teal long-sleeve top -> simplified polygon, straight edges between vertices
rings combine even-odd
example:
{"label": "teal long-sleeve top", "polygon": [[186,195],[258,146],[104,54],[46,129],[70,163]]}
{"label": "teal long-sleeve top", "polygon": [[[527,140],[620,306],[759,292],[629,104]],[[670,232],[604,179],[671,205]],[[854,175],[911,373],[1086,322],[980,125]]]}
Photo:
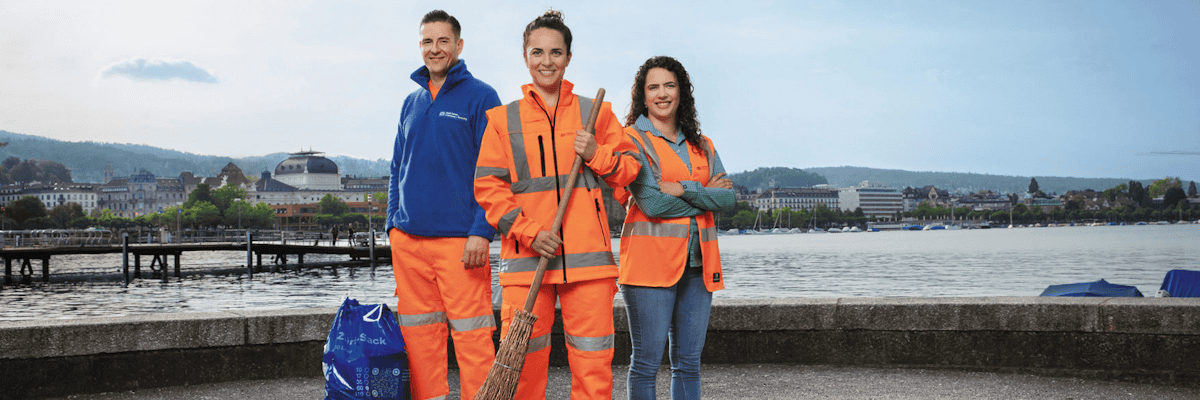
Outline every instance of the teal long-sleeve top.
{"label": "teal long-sleeve top", "polygon": [[[711,211],[718,212],[733,209],[736,201],[735,193],[729,189],[705,187],[696,181],[681,181],[685,193],[679,198],[662,192],[648,167],[647,152],[637,141],[639,148],[639,156],[642,167],[636,180],[628,186],[629,190],[640,209],[648,216],[656,218],[671,218],[690,217],[690,231],[688,249],[688,267],[702,267],[702,260],[699,248],[699,231],[695,216]],[[667,141],[674,153],[690,170],[692,166],[688,154],[690,145],[681,134],[676,135],[676,141],[668,140],[644,115],[637,118],[635,126]],[[713,149],[710,172],[714,176],[725,171],[718,153]],[[659,154],[659,157],[667,157],[667,154]]]}

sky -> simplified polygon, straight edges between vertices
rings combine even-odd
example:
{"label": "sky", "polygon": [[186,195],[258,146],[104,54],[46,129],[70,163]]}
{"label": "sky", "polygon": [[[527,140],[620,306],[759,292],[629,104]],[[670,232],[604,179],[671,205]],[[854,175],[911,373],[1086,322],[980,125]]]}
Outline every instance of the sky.
{"label": "sky", "polygon": [[420,18],[429,10],[443,8],[462,22],[463,58],[474,75],[495,87],[504,103],[517,98],[530,77],[520,53],[524,26],[551,6],[562,11],[574,37],[571,62],[565,74],[580,95],[593,96],[602,87],[623,121],[635,72],[648,57],[667,54],[680,60],[692,78],[702,132],[713,140],[728,172],[775,166],[802,168],[843,166],[1003,175],[1150,179],[1171,176],[1200,181],[1200,5],[1198,0],[1106,1],[671,1],[513,2],[491,1],[42,1],[0,0],[0,130],[64,140],[142,144],[199,154],[239,157],[308,150],[368,159],[390,159],[403,97],[419,87],[408,76],[422,64],[418,43]]}

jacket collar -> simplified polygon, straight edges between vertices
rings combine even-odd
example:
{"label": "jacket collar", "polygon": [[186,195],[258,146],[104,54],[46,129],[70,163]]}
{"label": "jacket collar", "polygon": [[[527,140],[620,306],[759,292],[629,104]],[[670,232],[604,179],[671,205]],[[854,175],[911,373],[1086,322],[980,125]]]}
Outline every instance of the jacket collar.
{"label": "jacket collar", "polygon": [[[573,88],[574,84],[563,78],[559,92],[558,107],[566,107],[574,104]],[[538,92],[533,83],[522,85],[522,90],[525,100],[537,104],[546,104],[539,91]]]}
{"label": "jacket collar", "polygon": [[[460,58],[458,61],[449,71],[446,79],[442,86],[443,89],[452,87],[472,77],[471,73],[467,69],[465,60]],[[428,90],[430,80],[430,76],[426,66],[422,66],[410,75],[410,78],[424,89]]]}
{"label": "jacket collar", "polygon": [[[641,130],[669,141],[653,124],[646,115],[639,115],[634,124],[637,130]],[[676,137],[677,141],[673,143],[677,144],[683,139],[683,135],[677,133]]]}

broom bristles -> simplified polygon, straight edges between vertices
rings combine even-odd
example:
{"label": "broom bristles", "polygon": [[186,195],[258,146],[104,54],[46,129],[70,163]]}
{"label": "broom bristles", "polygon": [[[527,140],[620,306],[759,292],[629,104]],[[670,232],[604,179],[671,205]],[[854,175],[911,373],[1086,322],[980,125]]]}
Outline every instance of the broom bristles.
{"label": "broom bristles", "polygon": [[514,397],[528,349],[529,341],[534,323],[538,318],[535,314],[521,310],[517,310],[510,325],[508,333],[501,342],[493,364],[484,383],[475,396],[474,400],[510,400]]}

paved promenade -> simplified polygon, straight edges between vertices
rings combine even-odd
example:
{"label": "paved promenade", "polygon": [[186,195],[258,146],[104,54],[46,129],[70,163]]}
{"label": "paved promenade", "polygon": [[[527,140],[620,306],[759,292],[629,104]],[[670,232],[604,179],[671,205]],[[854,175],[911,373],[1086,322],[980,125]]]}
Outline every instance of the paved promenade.
{"label": "paved promenade", "polygon": [[[1062,378],[1017,374],[947,370],[821,366],[797,366],[765,364],[705,365],[702,370],[703,398],[712,399],[1064,399],[1200,399],[1200,389],[1071,378]],[[127,392],[77,395],[64,398],[77,400],[100,399],[253,399],[274,400],[319,399],[323,397],[323,380],[319,378],[293,378],[171,387]],[[570,375],[566,367],[551,367],[548,399],[569,399]],[[626,366],[614,367],[614,399],[624,399]],[[658,399],[669,398],[670,373],[668,369],[661,369],[658,378]],[[458,398],[457,370],[451,370],[451,399]]]}

